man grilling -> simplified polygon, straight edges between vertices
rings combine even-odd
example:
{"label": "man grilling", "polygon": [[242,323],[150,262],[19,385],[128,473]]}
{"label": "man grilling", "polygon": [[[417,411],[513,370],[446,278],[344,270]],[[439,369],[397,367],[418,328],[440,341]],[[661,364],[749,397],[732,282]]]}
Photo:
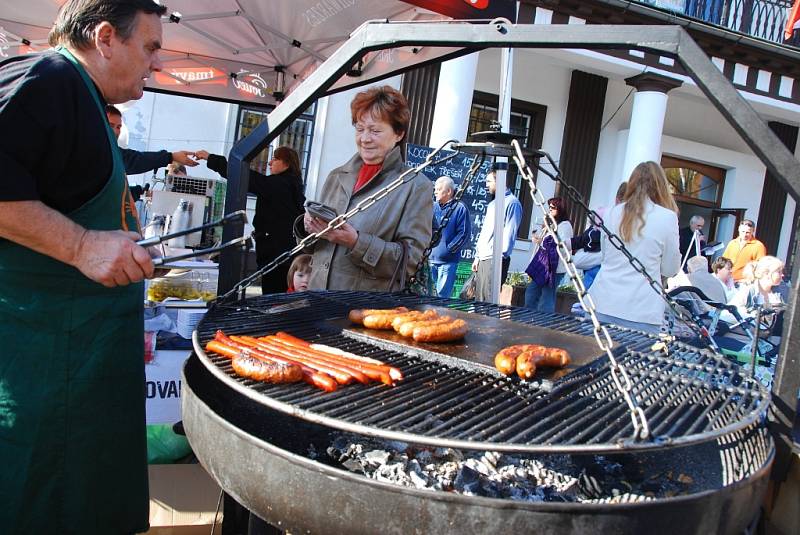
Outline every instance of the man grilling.
{"label": "man grilling", "polygon": [[0,322],[3,345],[0,360],[0,524],[7,533],[130,533],[148,530],[148,512],[144,400],[142,279],[153,276],[154,267],[148,251],[137,245],[137,223],[121,157],[104,112],[105,105],[141,98],[146,78],[162,67],[158,56],[162,35],[160,17],[166,9],[150,0],[69,0],[62,8],[50,34],[50,45],[61,45],[55,50],[13,58],[0,63],[0,130],[6,133],[0,140]]}

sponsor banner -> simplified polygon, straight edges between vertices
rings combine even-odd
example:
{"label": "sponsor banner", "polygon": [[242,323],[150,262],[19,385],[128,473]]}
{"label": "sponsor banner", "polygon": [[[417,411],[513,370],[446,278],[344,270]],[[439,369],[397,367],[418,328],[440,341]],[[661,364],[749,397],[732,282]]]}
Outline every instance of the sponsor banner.
{"label": "sponsor banner", "polygon": [[491,19],[503,17],[515,22],[516,18],[516,2],[512,0],[403,0],[407,3],[456,19]]}

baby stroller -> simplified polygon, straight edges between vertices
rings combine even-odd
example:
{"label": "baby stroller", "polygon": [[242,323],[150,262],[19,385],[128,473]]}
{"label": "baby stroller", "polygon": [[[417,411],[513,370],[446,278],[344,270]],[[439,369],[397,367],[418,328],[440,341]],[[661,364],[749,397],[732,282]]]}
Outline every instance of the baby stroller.
{"label": "baby stroller", "polygon": [[753,347],[757,342],[757,348],[755,352],[756,365],[774,370],[780,342],[780,326],[782,318],[782,310],[764,310],[758,323],[755,314],[743,316],[737,307],[711,300],[699,289],[693,286],[680,286],[668,292],[668,295],[687,311],[701,320],[701,327],[709,336],[703,340],[691,330],[681,324],[681,320],[668,311],[668,321],[670,333],[686,342],[699,347],[710,347],[731,359],[742,364],[753,364]]}

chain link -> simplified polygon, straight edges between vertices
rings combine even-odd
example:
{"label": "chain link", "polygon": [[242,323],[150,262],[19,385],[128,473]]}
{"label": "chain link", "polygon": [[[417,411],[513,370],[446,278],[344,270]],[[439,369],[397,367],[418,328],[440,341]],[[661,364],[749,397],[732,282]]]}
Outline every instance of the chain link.
{"label": "chain link", "polygon": [[286,251],[252,274],[238,283],[230,290],[215,300],[215,302],[221,302],[241,290],[243,300],[246,289],[262,276],[272,271],[278,266],[291,258],[296,254],[317,243],[325,233],[339,228],[348,222],[350,218],[367,209],[396,189],[414,178],[424,169],[430,165],[437,165],[456,157],[458,151],[437,160],[433,158],[446,146],[456,140],[449,140],[430,153],[422,163],[403,172],[396,179],[363,200],[345,214],[341,214],[329,221],[327,226],[318,233],[311,233],[301,240],[295,247]]}
{"label": "chain link", "polygon": [[[612,379],[615,386],[622,396],[629,409],[634,432],[634,439],[646,439],[651,435],[645,412],[641,409],[633,392],[633,385],[625,368],[617,360],[612,351],[614,344],[606,327],[600,324],[596,314],[596,308],[584,285],[572,260],[571,248],[558,235],[558,224],[547,208],[547,202],[540,190],[536,186],[532,170],[526,161],[521,148],[517,140],[511,140],[515,151],[514,159],[523,178],[528,181],[531,197],[534,203],[543,213],[546,232],[555,241],[557,253],[564,265],[572,283],[576,289],[579,302],[591,319],[593,326],[593,333],[600,349],[606,353],[610,362]],[[585,203],[581,203],[585,209],[589,210]]]}
{"label": "chain link", "polygon": [[457,205],[465,193],[472,180],[476,175],[478,170],[483,164],[485,160],[485,152],[479,155],[475,155],[469,168],[461,184],[457,189],[450,204],[444,214],[440,224],[434,232],[430,243],[425,249],[421,258],[416,267],[415,272],[409,280],[407,291],[419,295],[422,293],[420,289],[427,289],[427,285],[421,282],[426,279],[425,263],[429,257],[432,251],[438,244],[441,238],[441,234],[448,223]]}

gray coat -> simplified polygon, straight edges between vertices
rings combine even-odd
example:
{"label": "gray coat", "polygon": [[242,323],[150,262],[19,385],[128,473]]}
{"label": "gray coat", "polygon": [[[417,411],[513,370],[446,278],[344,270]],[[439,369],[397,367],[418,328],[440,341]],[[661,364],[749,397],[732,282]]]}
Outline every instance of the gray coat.
{"label": "gray coat", "polygon": [[[321,239],[313,248],[313,265],[309,288],[314,289],[384,291],[389,289],[402,255],[401,240],[408,244],[407,278],[413,274],[425,248],[429,245],[431,239],[432,197],[432,181],[420,173],[376,203],[348,221],[359,232],[356,246],[351,250]],[[399,147],[394,147],[386,157],[383,168],[369,183],[354,194],[353,189],[363,162],[358,154],[344,165],[332,171],[325,181],[319,201],[335,209],[341,215],[397,178],[406,169]]]}

